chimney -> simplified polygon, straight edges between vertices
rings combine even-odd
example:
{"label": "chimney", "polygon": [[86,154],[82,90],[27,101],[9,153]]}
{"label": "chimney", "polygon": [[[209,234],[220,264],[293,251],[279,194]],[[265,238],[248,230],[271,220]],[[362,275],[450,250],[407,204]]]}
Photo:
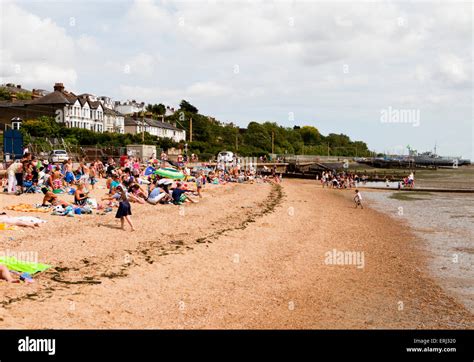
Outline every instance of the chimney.
{"label": "chimney", "polygon": [[33,100],[36,99],[41,98],[41,97],[40,93],[39,95],[36,89],[34,89],[33,88],[31,97]]}
{"label": "chimney", "polygon": [[21,89],[21,85],[19,83],[16,87],[19,89]]}
{"label": "chimney", "polygon": [[55,83],[54,87],[54,91],[64,92],[62,91],[64,91],[64,87],[63,83]]}
{"label": "chimney", "polygon": [[15,102],[17,99],[17,95],[14,93],[13,92],[10,96],[11,98],[11,102]]}

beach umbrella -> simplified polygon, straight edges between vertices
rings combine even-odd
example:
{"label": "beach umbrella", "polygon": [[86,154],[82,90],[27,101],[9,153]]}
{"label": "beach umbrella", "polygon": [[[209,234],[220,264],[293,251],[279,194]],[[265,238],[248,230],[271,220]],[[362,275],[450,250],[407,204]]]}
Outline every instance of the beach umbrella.
{"label": "beach umbrella", "polygon": [[155,170],[155,168],[151,166],[148,166],[145,170],[144,175],[147,176],[152,175]]}

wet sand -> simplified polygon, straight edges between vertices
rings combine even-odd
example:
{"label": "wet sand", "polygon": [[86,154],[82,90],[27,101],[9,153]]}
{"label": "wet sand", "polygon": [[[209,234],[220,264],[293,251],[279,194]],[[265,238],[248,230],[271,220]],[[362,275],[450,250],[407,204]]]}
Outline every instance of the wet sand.
{"label": "wet sand", "polygon": [[[3,249],[39,252],[39,261],[55,265],[52,269],[39,275],[33,285],[10,285],[2,281],[0,299],[0,327],[5,328],[354,328],[474,328],[474,316],[458,301],[439,286],[428,270],[426,250],[420,247],[422,242],[402,220],[396,220],[373,209],[353,209],[352,192],[323,189],[312,180],[284,180],[280,187],[267,184],[208,186],[200,203],[181,208],[171,205],[132,205],[133,217],[139,230],[133,233],[118,230],[114,215],[85,215],[73,218],[31,213],[50,221],[38,230],[0,231]],[[364,252],[364,266],[327,264],[327,253],[334,250]],[[0,207],[19,202],[39,202],[40,195],[8,196],[0,194]],[[105,190],[95,190],[94,194],[99,197]]]}
{"label": "wet sand", "polygon": [[[431,192],[427,193],[412,193],[408,195],[401,193],[371,191],[364,193],[369,201],[371,206],[391,216],[396,220],[405,220],[418,237],[424,241],[420,246],[428,259],[428,266],[432,275],[434,275],[441,286],[454,295],[465,305],[467,309],[474,313],[474,207],[474,194],[444,193]],[[404,198],[402,200],[391,198],[400,195]]]}

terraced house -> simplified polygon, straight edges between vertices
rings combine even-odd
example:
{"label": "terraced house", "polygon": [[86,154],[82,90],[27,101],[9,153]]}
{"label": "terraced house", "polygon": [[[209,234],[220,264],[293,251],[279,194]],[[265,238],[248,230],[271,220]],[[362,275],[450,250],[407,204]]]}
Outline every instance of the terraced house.
{"label": "terraced house", "polygon": [[56,121],[64,123],[68,127],[74,127],[86,129],[98,132],[113,132],[124,133],[124,116],[117,111],[107,109],[104,105],[104,101],[90,94],[75,95],[74,93],[66,91],[62,83],[56,83],[54,86],[54,91],[42,96],[33,89],[31,99],[25,100],[18,100],[13,92],[10,101],[0,102],[0,123],[4,125],[9,124],[13,118],[19,118],[24,120],[36,118],[40,116],[50,116],[55,117]]}
{"label": "terraced house", "polygon": [[169,138],[176,142],[185,141],[186,139],[186,131],[178,128],[175,123],[172,124],[168,122],[156,120],[149,117],[126,116],[125,121],[125,132],[133,134],[139,134],[143,132],[147,132],[152,135],[162,138]]}

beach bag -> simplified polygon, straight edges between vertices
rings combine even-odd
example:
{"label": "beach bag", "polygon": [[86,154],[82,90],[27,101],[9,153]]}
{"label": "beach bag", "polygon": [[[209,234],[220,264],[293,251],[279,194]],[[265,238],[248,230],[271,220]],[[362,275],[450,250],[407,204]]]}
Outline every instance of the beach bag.
{"label": "beach bag", "polygon": [[98,205],[97,200],[94,198],[88,198],[87,200],[87,204],[93,209],[97,209]]}

